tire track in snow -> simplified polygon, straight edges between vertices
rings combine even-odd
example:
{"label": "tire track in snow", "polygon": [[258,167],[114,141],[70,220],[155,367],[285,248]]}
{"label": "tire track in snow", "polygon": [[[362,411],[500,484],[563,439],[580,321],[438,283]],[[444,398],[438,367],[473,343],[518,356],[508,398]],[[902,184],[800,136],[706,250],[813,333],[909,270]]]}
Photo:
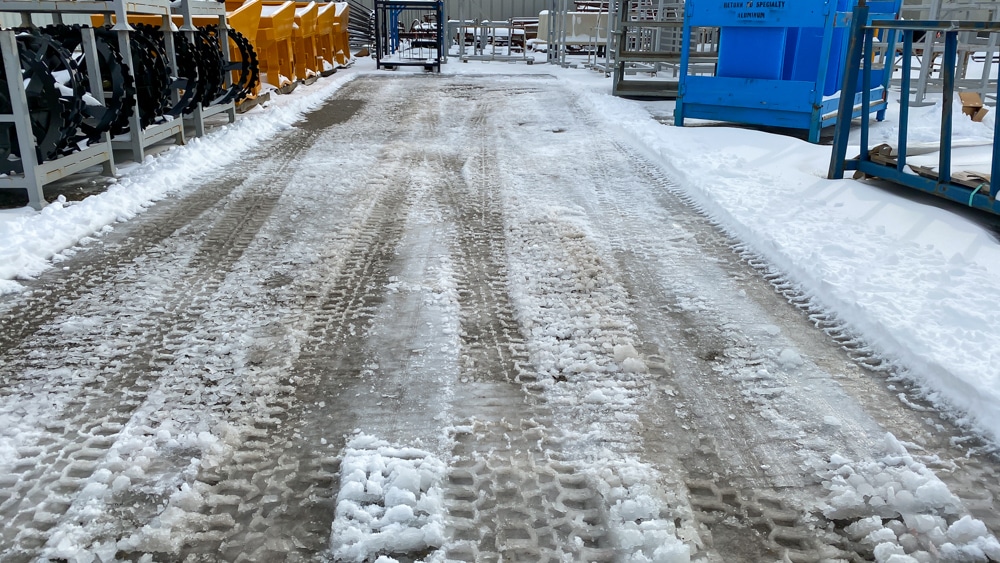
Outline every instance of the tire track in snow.
{"label": "tire track in snow", "polygon": [[[672,502],[677,523],[694,548],[700,545],[693,531],[697,524],[686,519],[693,508],[700,524],[722,527],[702,538],[708,557],[719,560],[790,555],[793,559],[816,560],[838,553],[809,529],[810,516],[765,483],[760,466],[768,464],[753,459],[752,443],[746,443],[744,428],[753,428],[758,422],[745,416],[742,423],[731,420],[731,405],[743,399],[738,389],[733,389],[727,398],[702,384],[700,375],[686,390],[669,389],[673,397],[662,395],[662,384],[653,381],[677,374],[677,356],[684,356],[673,342],[656,344],[651,334],[679,331],[681,327],[650,326],[647,318],[660,316],[662,312],[644,307],[646,303],[678,304],[668,296],[636,284],[635,279],[645,277],[652,288],[658,286],[651,272],[657,256],[642,244],[660,227],[641,224],[631,206],[644,204],[630,202],[638,194],[664,184],[637,165],[630,152],[607,142],[600,123],[570,98],[567,149],[588,157],[569,165],[546,154],[547,162],[528,160],[524,168],[546,172],[531,178],[540,185],[549,177],[560,179],[575,174],[574,185],[561,196],[567,203],[552,213],[550,222],[584,226],[579,239],[589,241],[596,235],[585,229],[598,225],[601,230],[593,244],[603,245],[584,254],[567,246],[568,255],[599,257],[567,269],[578,288],[567,287],[563,294],[590,290],[607,292],[622,280],[629,294],[610,298],[618,307],[599,309],[610,319],[620,319],[622,330],[605,335],[618,344],[635,345],[646,364],[649,374],[629,374],[627,369],[604,374],[600,385],[607,385],[609,397],[618,392],[618,427],[605,421],[603,433],[628,436],[640,433],[643,441],[628,439],[611,446],[623,455],[630,455],[652,464],[661,471],[661,486],[674,492]],[[717,358],[724,358],[726,344],[705,334],[704,350],[690,352],[710,371]],[[757,481],[731,483],[718,477],[726,467],[758,471]],[[736,518],[741,518],[750,534],[741,531],[730,535],[725,527]],[[678,237],[675,252],[698,252]],[[525,154],[544,153],[542,147],[528,146]],[[691,426],[690,415],[696,412],[701,428]],[[697,323],[690,323],[685,330],[689,333],[702,329]],[[585,207],[587,217],[580,217],[576,205]]]}
{"label": "tire track in snow", "polygon": [[[996,463],[987,452],[954,447],[969,439],[942,426],[942,419],[917,403],[913,397],[892,409],[886,410],[886,393],[877,382],[894,368],[879,356],[841,322],[741,244],[736,244],[718,230],[710,235],[704,228],[692,228],[699,223],[720,227],[702,216],[694,204],[679,194],[662,173],[631,149],[618,145],[618,151],[631,159],[631,166],[647,177],[637,185],[658,187],[658,201],[675,214],[662,219],[661,224],[692,233],[675,239],[679,242],[691,240],[709,262],[730,263],[728,276],[735,280],[745,280],[757,273],[800,312],[844,349],[845,355],[823,345],[809,347],[809,357],[839,377],[837,389],[845,388],[866,411],[863,416],[871,416],[922,454],[916,457],[944,470],[938,475],[962,501],[970,514],[986,523],[988,528],[996,534],[997,507]],[[794,561],[817,561],[834,554],[852,560],[872,558],[871,546],[843,529],[853,521],[830,522],[817,512],[809,515],[810,505],[795,484],[790,487],[786,476],[776,480],[774,489],[707,478],[703,475],[688,482],[690,501],[698,509],[699,519],[713,530],[735,517],[766,540],[763,545],[772,553],[784,553]],[[786,395],[785,384],[769,375],[762,378],[752,374],[754,370],[775,371],[773,363],[734,325],[721,322],[715,335],[699,336],[714,371],[731,372],[742,384],[730,389],[728,401],[735,405],[745,398],[765,417],[780,425],[787,423],[768,414],[776,410],[785,414],[793,410],[774,404]],[[767,440],[766,436],[741,444],[721,445],[714,438],[709,444],[699,435],[697,457],[711,453],[704,461],[704,468],[726,466],[717,459],[720,452],[750,451]],[[655,286],[656,275],[644,270],[650,259],[632,245],[615,249],[623,263],[622,271],[634,272],[633,279],[647,278],[646,285]],[[628,201],[628,195],[605,190],[599,207],[611,218],[627,218],[614,229],[627,231],[637,217],[620,202]],[[818,420],[838,419],[836,430],[852,426],[835,407],[826,417],[814,414],[825,409],[814,409],[809,420],[798,421],[797,426],[813,430],[828,439],[831,428],[818,424]],[[737,463],[734,467],[767,467],[759,476],[769,482],[776,475],[792,475],[796,468],[775,471],[774,457],[769,456]],[[856,443],[819,451],[833,452],[850,451],[872,452],[872,438],[860,440],[855,427],[845,438]],[[654,409],[661,412],[680,400],[685,407],[691,406],[690,397],[704,392],[704,388],[690,387],[692,394],[670,388],[670,399]],[[703,315],[704,304],[674,301],[667,311],[670,317],[689,309]],[[801,475],[815,499],[824,499],[827,493],[808,470]],[[753,268],[742,272],[729,255],[733,254]],[[600,169],[608,170],[607,152],[598,150]],[[729,542],[739,550],[747,549],[741,534]],[[682,332],[693,335],[704,331],[695,322]],[[685,415],[704,410],[703,404],[683,409]],[[613,186],[613,173],[597,186]],[[642,231],[633,229],[634,240],[641,240]],[[742,426],[753,429],[754,421],[748,418]],[[795,325],[795,313],[784,313]],[[823,340],[799,338],[797,343]],[[925,448],[928,442],[936,442],[937,448]],[[934,416],[923,422],[919,417]],[[713,382],[713,391],[721,386]]]}
{"label": "tire track in snow", "polygon": [[[477,103],[469,120],[475,153],[470,156],[462,175],[444,183],[438,196],[453,213],[457,232],[453,259],[458,279],[461,349],[461,385],[456,387],[452,408],[457,419],[452,465],[445,483],[445,497],[454,534],[444,551],[449,560],[474,561],[494,560],[563,561],[566,557],[591,561],[613,561],[614,553],[606,547],[606,529],[600,497],[587,476],[579,471],[574,462],[558,459],[559,437],[526,352],[524,339],[508,295],[506,236],[499,171],[491,142],[490,102]],[[447,162],[443,168],[453,171],[461,165]]]}
{"label": "tire track in snow", "polygon": [[[747,266],[746,270],[758,274],[767,287],[794,307],[781,315],[794,331],[809,334],[808,324],[819,330],[815,335],[797,338],[794,344],[807,347],[809,359],[835,376],[837,392],[845,391],[863,412],[858,415],[878,422],[878,432],[887,431],[903,442],[916,460],[925,463],[961,502],[963,509],[947,518],[949,525],[966,513],[983,522],[989,533],[1000,538],[1000,459],[993,448],[961,427],[953,425],[953,416],[939,411],[922,399],[919,392],[908,385],[904,368],[881,356],[844,322],[742,243],[734,243],[715,222],[705,219],[715,226],[718,239],[712,246],[721,251],[724,261],[731,253]],[[840,549],[842,556],[852,560],[872,558],[872,546],[844,529],[858,519],[829,521],[817,512],[810,516],[839,536],[826,535],[823,542]],[[763,364],[761,356],[739,331],[723,326],[723,333],[740,345],[725,351],[735,367]],[[851,426],[844,413],[835,407],[823,418],[816,413],[827,409],[806,409],[809,419],[798,421],[800,427],[828,434],[831,430],[824,421],[831,417],[837,419],[837,430]],[[852,451],[862,459],[873,455],[871,438],[863,439],[852,430],[836,448],[824,450],[820,457],[827,461],[832,454]],[[751,402],[763,413],[774,408],[771,398],[784,396],[780,384],[770,389],[755,377],[740,377],[754,388]],[[661,194],[700,215],[696,205],[679,194],[655,167],[632,153],[634,160],[662,185]],[[894,522],[902,526],[902,517],[886,517],[887,525]],[[825,490],[813,486],[818,498],[825,498]],[[797,548],[796,543],[780,542],[783,546]],[[832,339],[827,346],[819,332]],[[739,271],[740,267],[733,263],[729,270]],[[792,409],[777,407],[786,413]],[[746,277],[744,272],[733,277]],[[804,463],[814,463],[807,457]]]}
{"label": "tire track in snow", "polygon": [[[605,170],[624,165],[634,170],[641,184],[656,191],[656,199],[663,208],[662,224],[669,224],[671,245],[682,247],[667,249],[653,240],[638,226],[641,222],[635,211],[620,203],[622,194],[598,188],[600,207],[611,210],[612,231],[628,233],[628,237],[613,244],[635,299],[663,304],[661,311],[637,315],[637,322],[643,327],[647,343],[662,342],[652,351],[670,350],[666,368],[668,401],[658,392],[649,406],[654,412],[673,412],[674,417],[661,416],[673,436],[687,436],[679,441],[695,447],[674,454],[684,467],[688,497],[699,521],[709,531],[704,539],[714,556],[725,560],[776,557],[812,562],[851,555],[841,538],[823,531],[801,498],[822,498],[827,493],[809,473],[802,474],[794,441],[782,456],[780,443],[790,440],[760,421],[755,411],[743,407],[749,397],[772,409],[769,401],[785,392],[785,384],[768,374],[780,369],[729,320],[712,310],[710,294],[686,283],[667,287],[651,256],[667,256],[681,272],[692,261],[726,264],[731,243],[722,233],[673,194],[675,189],[655,167],[622,145],[614,144],[598,167]],[[645,438],[663,450],[663,432],[646,431]],[[750,394],[740,382],[745,372],[767,374],[750,378],[754,386]],[[747,275],[723,266],[726,276],[734,280],[746,279]],[[710,373],[711,385],[705,383],[705,373]]]}
{"label": "tire track in snow", "polygon": [[[201,186],[197,190],[178,199],[170,199],[160,202],[143,214],[142,219],[119,227],[99,240],[81,248],[75,253],[70,267],[66,269],[53,268],[43,273],[35,280],[22,282],[28,290],[23,293],[6,296],[3,311],[6,321],[0,331],[0,346],[5,362],[17,361],[18,349],[34,347],[26,341],[38,331],[50,324],[83,296],[96,291],[112,282],[119,273],[177,232],[199,219],[205,210],[211,209],[249,179],[256,168],[244,167]],[[14,391],[11,384],[0,387],[0,396]],[[275,157],[283,158],[279,149]],[[16,383],[17,379],[11,378],[8,383]]]}
{"label": "tire track in snow", "polygon": [[302,352],[292,366],[290,382],[260,408],[263,416],[245,431],[247,437],[225,461],[199,475],[195,487],[206,502],[199,519],[203,526],[186,536],[183,556],[221,554],[227,560],[309,559],[325,549],[333,517],[339,459],[323,452],[337,449],[343,435],[355,427],[357,413],[350,403],[356,392],[364,392],[361,374],[368,362],[364,342],[389,281],[389,264],[393,262],[411,202],[404,158],[389,165],[366,184],[373,202],[336,275],[312,291],[312,316]]}
{"label": "tire track in snow", "polygon": [[[247,171],[245,179],[256,177],[267,179],[226,206],[193,258],[161,291],[162,301],[138,318],[130,317],[125,336],[132,341],[127,356],[64,406],[63,415],[50,419],[36,445],[20,449],[18,460],[0,484],[0,517],[7,523],[1,536],[4,552],[19,560],[30,560],[47,541],[48,533],[71,507],[77,494],[100,466],[101,461],[152,389],[165,384],[162,376],[170,372],[185,344],[185,339],[211,304],[212,296],[270,214],[285,186],[270,179],[280,176],[316,133],[314,127],[292,131],[283,147]],[[232,180],[228,177],[214,184],[204,197],[193,196],[178,211],[191,212],[188,221],[203,211],[195,202],[211,206],[220,201],[227,190],[219,188]],[[169,251],[166,247],[139,244],[150,260],[169,261]],[[170,228],[184,222],[185,217],[169,213]],[[126,509],[119,517],[125,520],[143,520]],[[154,231],[162,235],[161,242],[170,237],[160,223]],[[138,503],[135,512],[148,515],[148,505]],[[18,325],[26,331],[37,325],[28,322]],[[93,278],[100,282],[104,277],[98,272]],[[101,343],[83,341],[83,346]]]}
{"label": "tire track in snow", "polygon": [[[221,541],[212,540],[213,530],[189,537],[193,553],[221,553],[229,560],[308,557],[325,549],[334,513],[332,497],[338,464],[334,456],[322,455],[331,429],[340,434],[352,428],[355,414],[346,400],[335,397],[348,394],[363,368],[365,359],[350,352],[363,349],[363,336],[388,281],[385,265],[392,260],[402,230],[400,224],[407,208],[401,189],[384,195],[345,262],[345,267],[322,299],[308,335],[309,342],[295,365],[296,386],[263,411],[271,415],[254,423],[255,430],[228,464],[198,477],[200,482],[210,485],[205,494],[212,509],[206,517],[211,522],[224,521],[233,526]],[[370,184],[371,188],[385,192],[389,186]]]}
{"label": "tire track in snow", "polygon": [[[157,385],[158,374],[168,371],[177,358],[174,351],[182,347],[184,338],[204,312],[229,267],[239,256],[270,211],[278,194],[270,194],[241,201],[231,207],[207,239],[207,250],[177,277],[177,281],[166,293],[167,299],[159,304],[160,314],[140,319],[135,334],[143,339],[116,371],[110,374],[100,387],[67,403],[67,415],[48,422],[49,444],[37,452],[29,469],[22,460],[12,474],[15,484],[4,492],[10,496],[0,507],[0,516],[9,523],[4,540],[30,549],[31,538],[44,539],[44,533],[68,507],[63,500],[92,475],[105,451],[114,443],[113,438],[124,428],[151,388]],[[82,452],[74,452],[70,444],[81,441]],[[34,516],[40,510],[45,513],[44,520],[33,526],[39,519]],[[48,498],[56,491],[57,498],[38,503],[38,498]]]}

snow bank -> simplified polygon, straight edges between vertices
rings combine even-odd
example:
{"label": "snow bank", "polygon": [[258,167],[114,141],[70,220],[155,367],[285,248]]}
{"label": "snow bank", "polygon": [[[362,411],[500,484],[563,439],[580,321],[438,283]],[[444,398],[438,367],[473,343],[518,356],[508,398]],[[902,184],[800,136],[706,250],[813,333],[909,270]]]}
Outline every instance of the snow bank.
{"label": "snow bank", "polygon": [[817,472],[829,494],[822,509],[829,520],[852,520],[844,531],[852,540],[872,547],[877,563],[928,563],[934,561],[984,562],[1000,560],[1000,542],[988,532],[983,522],[963,513],[962,503],[926,466],[913,458],[902,444],[891,435],[886,435],[884,442],[884,456],[875,460],[856,462],[836,455]]}
{"label": "snow bank", "polygon": [[396,552],[417,552],[441,546],[445,542],[444,508],[440,484],[446,473],[446,465],[429,453],[418,449],[392,446],[371,436],[362,434],[353,438],[346,447],[341,467],[341,484],[331,536],[331,555],[333,560],[362,562],[376,559],[384,562],[395,561],[386,556]]}
{"label": "snow bank", "polygon": [[120,168],[121,178],[113,179],[106,192],[75,202],[69,202],[62,198],[37,212],[27,208],[0,211],[0,295],[20,290],[21,286],[14,280],[32,278],[50,267],[54,256],[94,234],[107,232],[109,224],[128,220],[143,212],[153,203],[172,193],[194,187],[197,177],[239,159],[258,146],[261,140],[269,138],[298,121],[309,111],[318,107],[336,91],[358,74],[354,73],[339,73],[321,83],[322,87],[302,89],[287,96],[279,96],[263,110],[250,112],[231,124],[225,125],[203,137],[190,139],[186,145],[174,147],[158,156],[148,156],[142,165],[131,164]]}

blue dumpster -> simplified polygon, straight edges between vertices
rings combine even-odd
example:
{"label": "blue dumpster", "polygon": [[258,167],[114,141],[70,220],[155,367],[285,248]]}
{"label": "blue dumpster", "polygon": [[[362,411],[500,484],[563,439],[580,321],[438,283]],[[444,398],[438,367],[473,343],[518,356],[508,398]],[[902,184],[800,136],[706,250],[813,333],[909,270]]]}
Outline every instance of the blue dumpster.
{"label": "blue dumpster", "polygon": [[[674,122],[681,127],[687,117],[808,130],[810,142],[819,142],[821,128],[835,124],[847,51],[847,34],[856,0],[686,0],[679,89]],[[692,44],[692,28],[720,27],[718,61],[715,76],[688,75],[688,54],[699,47]],[[886,33],[882,38],[887,44],[883,52],[884,71],[873,80],[868,93],[872,111],[880,121],[885,113],[885,87],[891,75],[894,34]],[[902,0],[869,1],[869,19],[896,19]],[[860,117],[862,94],[859,90],[851,93],[855,98],[855,117]]]}

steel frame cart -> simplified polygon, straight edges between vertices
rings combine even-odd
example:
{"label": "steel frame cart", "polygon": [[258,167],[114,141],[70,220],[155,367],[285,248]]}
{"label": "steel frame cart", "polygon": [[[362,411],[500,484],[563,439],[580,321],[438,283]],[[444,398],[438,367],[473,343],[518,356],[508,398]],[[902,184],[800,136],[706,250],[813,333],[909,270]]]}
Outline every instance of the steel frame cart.
{"label": "steel frame cart", "polygon": [[[401,66],[421,66],[428,70],[439,72],[445,54],[444,36],[445,26],[443,0],[375,0],[375,49],[377,68],[391,69]],[[433,14],[434,27],[428,37],[412,38],[412,44],[419,44],[421,49],[435,50],[434,56],[425,58],[405,58],[401,55],[403,38],[399,29],[400,17],[404,12],[408,14]]]}

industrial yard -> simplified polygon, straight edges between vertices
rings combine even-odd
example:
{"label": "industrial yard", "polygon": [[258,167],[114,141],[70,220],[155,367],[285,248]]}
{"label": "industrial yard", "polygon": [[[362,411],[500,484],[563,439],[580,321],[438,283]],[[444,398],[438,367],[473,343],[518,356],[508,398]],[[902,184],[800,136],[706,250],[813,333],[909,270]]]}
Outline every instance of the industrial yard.
{"label": "industrial yard", "polygon": [[[986,181],[962,205],[867,176],[829,178],[839,141],[849,160],[873,145],[872,163],[901,170],[905,161],[939,172],[943,95],[927,85],[904,119],[887,77],[883,119],[845,129],[844,142],[831,138],[831,129],[783,128],[694,117],[677,124],[678,101],[612,96],[621,78],[596,64],[597,52],[514,51],[513,31],[500,50],[482,47],[488,28],[477,23],[433,70],[422,53],[409,68],[397,52],[337,59],[339,35],[315,72],[275,66],[243,51],[240,65],[195,98],[166,97],[122,120],[73,110],[106,130],[70,151],[76,129],[37,119],[28,126],[59,131],[35,162],[11,140],[6,160],[11,183],[61,162],[77,171],[4,196],[0,230],[0,562],[19,561],[654,562],[1000,562],[1000,364],[994,343],[1000,317],[988,290],[1000,271],[1000,219],[972,208],[974,197],[992,201]],[[988,98],[969,116],[957,98],[948,139],[956,170],[981,164],[994,150],[995,109]],[[0,40],[51,50],[50,43],[0,33]],[[259,21],[292,15],[264,6]],[[398,45],[428,39],[402,30]],[[217,47],[216,31],[193,32]],[[290,53],[309,47],[289,34]],[[129,139],[114,128],[145,131]]]}

